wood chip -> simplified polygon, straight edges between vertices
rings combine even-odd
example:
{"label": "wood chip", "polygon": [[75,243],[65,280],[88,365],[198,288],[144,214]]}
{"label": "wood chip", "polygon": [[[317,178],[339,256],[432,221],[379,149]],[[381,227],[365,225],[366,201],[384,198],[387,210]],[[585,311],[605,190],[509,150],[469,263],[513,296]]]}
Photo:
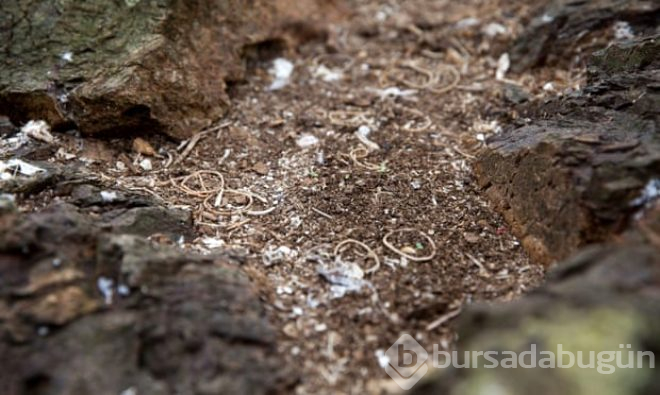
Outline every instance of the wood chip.
{"label": "wood chip", "polygon": [[258,162],[252,166],[252,170],[256,173],[260,175],[268,175],[269,171],[269,170],[266,164],[262,162]]}

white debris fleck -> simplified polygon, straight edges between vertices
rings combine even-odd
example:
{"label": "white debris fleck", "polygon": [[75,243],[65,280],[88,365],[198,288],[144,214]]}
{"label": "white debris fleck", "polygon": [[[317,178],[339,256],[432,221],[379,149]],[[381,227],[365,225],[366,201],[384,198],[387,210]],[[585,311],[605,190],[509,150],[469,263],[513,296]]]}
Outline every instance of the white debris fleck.
{"label": "white debris fleck", "polygon": [[217,238],[208,237],[204,237],[201,241],[204,246],[211,249],[214,249],[222,247],[225,245],[225,241],[221,239]]}
{"label": "white debris fleck", "polygon": [[390,358],[386,354],[384,350],[380,349],[379,349],[375,351],[375,355],[377,359],[379,366],[384,369],[388,366],[390,362]]}
{"label": "white debris fleck", "polygon": [[317,308],[321,303],[320,301],[315,298],[310,294],[308,294],[306,302],[307,302],[307,306],[313,309]]}
{"label": "white debris fleck", "polygon": [[293,293],[294,292],[292,287],[288,286],[278,286],[276,290],[276,293],[279,295],[287,294],[288,295],[292,295]]}
{"label": "white debris fleck", "polygon": [[510,62],[510,58],[508,53],[503,53],[500,57],[498,61],[496,73],[496,79],[499,81],[504,80],[505,76],[509,69],[511,64]]}
{"label": "white debris fleck", "polygon": [[73,53],[69,51],[62,53],[61,56],[60,56],[63,61],[67,62],[71,62],[73,59]]}
{"label": "white debris fleck", "polygon": [[327,281],[332,284],[330,290],[332,300],[333,299],[341,298],[349,293],[358,292],[365,286],[371,286],[370,283],[364,280],[364,272],[356,263],[342,261],[341,259],[336,259],[333,264],[327,265],[320,265],[317,272]]}
{"label": "white debris fleck", "polygon": [[376,13],[375,17],[377,21],[381,22],[385,21],[388,17],[388,14],[384,11],[380,10]]}
{"label": "white debris fleck", "polygon": [[131,387],[124,390],[119,394],[121,395],[138,395],[138,392],[136,387]]}
{"label": "white debris fleck", "polygon": [[316,163],[319,165],[325,165],[326,161],[325,160],[325,155],[323,151],[318,151],[316,154]]}
{"label": "white debris fleck", "polygon": [[476,139],[481,142],[485,142],[486,138],[484,134],[483,133],[479,133],[476,135]]}
{"label": "white debris fleck", "polygon": [[404,97],[411,96],[417,94],[417,90],[411,89],[407,89],[403,90],[397,87],[387,87],[389,88],[381,89],[371,88],[367,88],[367,91],[372,92],[378,95],[380,99],[384,99],[390,97]]}
{"label": "white debris fleck", "polygon": [[123,284],[119,284],[117,288],[117,293],[120,295],[125,297],[130,295],[130,289],[127,285]]}
{"label": "white debris fleck", "polygon": [[150,171],[153,169],[151,160],[147,158],[145,158],[139,164],[142,169],[146,171]]}
{"label": "white debris fleck", "polygon": [[112,304],[113,297],[114,293],[113,284],[114,286],[114,281],[109,278],[101,276],[97,280],[97,287],[101,293],[104,297],[104,300],[107,306],[108,305]]}
{"label": "white debris fleck", "polygon": [[634,207],[643,206],[648,204],[660,198],[660,178],[655,178],[650,180],[642,191],[639,197],[630,202],[630,206]]}
{"label": "white debris fleck", "polygon": [[319,139],[315,136],[310,134],[304,134],[298,138],[296,142],[299,147],[302,148],[307,148],[315,145],[319,143]]}
{"label": "white debris fleck", "polygon": [[304,312],[302,308],[298,306],[294,306],[292,309],[292,313],[297,316],[302,316]]}
{"label": "white debris fleck", "polygon": [[343,79],[343,71],[336,69],[331,69],[323,65],[319,65],[313,72],[314,77],[319,78],[326,82],[334,82]]}
{"label": "white debris fleck", "polygon": [[110,203],[116,201],[118,197],[117,193],[114,191],[101,191],[100,193],[102,201],[105,203]]}
{"label": "white debris fleck", "polygon": [[385,256],[383,262],[386,266],[390,267],[393,271],[396,271],[396,269],[399,264],[399,260],[397,257],[397,259]]}
{"label": "white debris fleck", "polygon": [[262,261],[266,267],[281,263],[287,259],[292,259],[298,256],[297,251],[296,251],[286,246],[280,246],[276,248],[272,246],[268,246],[262,253]]}
{"label": "white debris fleck", "polygon": [[56,156],[61,159],[68,160],[66,161],[71,160],[76,158],[76,155],[68,152],[62,147],[60,147],[56,153]]}
{"label": "white debris fleck", "polygon": [[0,160],[0,179],[6,181],[14,178],[16,174],[19,174],[27,176],[32,176],[39,173],[45,172],[45,170],[33,165],[23,161],[19,159],[11,159],[5,162]]}
{"label": "white debris fleck", "polygon": [[21,132],[27,136],[34,139],[51,144],[54,142],[54,138],[50,132],[50,128],[47,122],[42,120],[31,120],[21,128]]}
{"label": "white debris fleck", "polygon": [[421,189],[422,184],[420,180],[418,179],[414,179],[411,183],[411,187],[415,190],[417,190]]}
{"label": "white debris fleck", "polygon": [[121,161],[117,161],[115,165],[116,169],[120,171],[125,171],[126,169],[126,165]]}
{"label": "white debris fleck", "polygon": [[293,217],[289,218],[289,227],[295,229],[299,228],[303,223],[303,221],[301,217],[299,216],[291,216]]}
{"label": "white debris fleck", "polygon": [[321,324],[316,324],[314,328],[316,332],[323,332],[327,330],[327,325],[324,323],[319,323]]}
{"label": "white debris fleck", "polygon": [[613,28],[616,40],[629,40],[635,38],[635,34],[631,26],[628,22],[624,21],[619,21],[614,24]]}
{"label": "white debris fleck", "polygon": [[547,82],[549,83],[544,84],[543,89],[545,91],[550,92],[555,90],[554,84],[551,82]]}
{"label": "white debris fleck", "polygon": [[362,125],[356,130],[355,135],[361,143],[365,145],[369,150],[376,151],[380,149],[378,144],[368,139],[367,135],[368,136],[372,131],[370,127],[366,125]]}
{"label": "white debris fleck", "polygon": [[28,136],[24,132],[20,132],[9,138],[4,138],[0,139],[0,155],[5,156],[11,152],[15,151],[23,146],[29,142]]}
{"label": "white debris fleck", "polygon": [[507,33],[507,28],[501,24],[497,23],[491,23],[487,25],[482,29],[483,33],[490,37],[494,37],[498,35]]}
{"label": "white debris fleck", "polygon": [[60,267],[62,264],[62,259],[60,258],[54,258],[52,261],[52,266],[56,268]]}
{"label": "white debris fleck", "polygon": [[541,17],[541,21],[546,24],[549,23],[553,22],[555,19],[555,17],[549,14],[545,14]]}
{"label": "white debris fleck", "polygon": [[480,22],[480,20],[476,18],[471,17],[460,20],[456,23],[456,27],[460,29],[462,29],[472,27],[478,25]]}
{"label": "white debris fleck", "polygon": [[357,132],[364,137],[368,137],[371,132],[371,128],[369,126],[365,125],[361,125],[358,129]]}
{"label": "white debris fleck", "polygon": [[275,78],[267,90],[278,90],[284,87],[289,84],[290,78],[294,70],[294,64],[290,61],[286,59],[282,58],[278,58],[273,61],[273,66],[269,69],[269,73]]}

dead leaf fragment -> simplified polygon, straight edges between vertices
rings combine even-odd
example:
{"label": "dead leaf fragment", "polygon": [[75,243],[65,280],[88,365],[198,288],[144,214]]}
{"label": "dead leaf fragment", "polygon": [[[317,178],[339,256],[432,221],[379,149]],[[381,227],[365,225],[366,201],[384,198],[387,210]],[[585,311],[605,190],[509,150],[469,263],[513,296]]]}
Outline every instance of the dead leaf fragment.
{"label": "dead leaf fragment", "polygon": [[154,148],[152,147],[150,143],[143,139],[138,137],[134,139],[132,147],[134,151],[140,154],[148,156],[158,156],[158,154]]}
{"label": "dead leaf fragment", "polygon": [[269,170],[265,163],[261,162],[257,162],[259,163],[254,164],[252,168],[252,170],[256,173],[260,175],[268,175],[269,171]]}

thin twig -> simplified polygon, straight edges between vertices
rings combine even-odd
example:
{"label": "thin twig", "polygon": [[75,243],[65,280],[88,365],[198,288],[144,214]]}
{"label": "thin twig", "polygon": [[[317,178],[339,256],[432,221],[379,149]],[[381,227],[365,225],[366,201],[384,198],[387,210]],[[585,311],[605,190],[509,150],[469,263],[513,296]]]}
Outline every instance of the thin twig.
{"label": "thin twig", "polygon": [[311,210],[324,217],[333,221],[334,217],[316,208],[312,207]]}
{"label": "thin twig", "polygon": [[461,314],[462,308],[459,307],[458,309],[449,312],[443,315],[429,324],[428,326],[427,324],[426,330],[429,331],[433,330],[452,319]]}
{"label": "thin twig", "polygon": [[173,166],[176,166],[182,162],[191,152],[200,140],[207,135],[207,132],[200,132],[193,136],[189,141],[184,150],[178,158],[174,161]]}

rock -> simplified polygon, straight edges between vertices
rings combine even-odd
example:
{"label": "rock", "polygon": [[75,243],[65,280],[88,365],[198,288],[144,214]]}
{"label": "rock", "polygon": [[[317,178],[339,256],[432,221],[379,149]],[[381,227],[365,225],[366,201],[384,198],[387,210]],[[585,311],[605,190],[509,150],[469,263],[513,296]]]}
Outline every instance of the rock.
{"label": "rock", "polygon": [[[598,393],[615,395],[654,394],[660,392],[660,381],[648,364],[648,354],[660,350],[660,197],[657,168],[660,163],[660,98],[658,70],[660,55],[657,36],[614,45],[595,54],[590,64],[588,85],[583,91],[538,105],[530,103],[527,108],[530,124],[510,130],[489,141],[489,149],[478,158],[476,169],[480,183],[534,258],[547,263],[573,255],[548,273],[546,284],[516,301],[504,304],[472,304],[464,311],[457,324],[459,340],[454,361],[462,364],[479,360],[479,366],[468,368],[449,367],[429,373],[414,389],[415,394],[444,393],[458,395],[497,393],[512,395],[535,393],[541,395]],[[559,358],[560,347],[585,363],[593,362],[593,368],[540,368],[540,360],[553,363],[543,351],[550,351]],[[633,359],[638,368],[625,370],[618,365],[628,362],[628,352],[646,352],[645,365],[639,366],[639,354]],[[500,367],[485,368],[493,362],[471,352],[490,352]],[[536,359],[537,368],[521,368],[521,352],[529,352],[523,361],[527,365]],[[564,355],[561,363],[570,364],[570,356]],[[505,351],[516,352],[515,363]],[[504,368],[503,363],[514,364],[519,368]],[[591,244],[605,239],[609,243]]]}
{"label": "rock", "polygon": [[17,159],[11,159],[7,161],[0,161],[0,190],[4,193],[21,194],[28,195],[38,193],[48,187],[53,185],[58,181],[62,179],[62,174],[59,167],[43,162],[30,162]]}
{"label": "rock", "polygon": [[101,306],[100,302],[89,297],[80,287],[71,286],[50,293],[39,299],[24,306],[19,305],[15,308],[20,311],[20,314],[24,315],[31,321],[37,324],[58,325],[63,325],[72,321],[84,315],[94,312]]}
{"label": "rock", "polygon": [[105,212],[101,218],[104,222],[103,227],[111,229],[114,233],[121,233],[148,236],[157,233],[165,234],[173,240],[176,241],[183,237],[190,240],[194,235],[192,228],[192,216],[190,212],[176,209],[168,209],[160,207],[137,207],[126,210],[122,209]]}
{"label": "rock", "polygon": [[14,125],[8,117],[1,115],[0,116],[0,138],[5,138],[3,137],[9,136],[17,132],[18,128]]}
{"label": "rock", "polygon": [[186,394],[231,392],[241,394],[287,393],[296,379],[296,375],[284,368],[277,351],[275,333],[267,321],[260,301],[247,277],[230,258],[222,256],[199,256],[171,247],[157,245],[140,236],[111,233],[90,216],[70,204],[59,204],[43,211],[29,214],[11,214],[0,217],[0,356],[11,363],[0,370],[0,384],[3,394],[14,395],[29,393],[92,393],[115,395],[129,391],[140,394]]}
{"label": "rock", "polygon": [[[510,357],[501,351],[522,352],[532,350],[532,345],[536,345],[537,351],[534,356],[538,362],[547,356],[540,351],[551,351],[558,355],[558,347],[575,355],[580,351],[584,352],[582,361],[588,364],[590,351],[594,352],[594,368],[529,369],[483,368],[488,362],[481,357],[480,367],[468,369],[449,368],[434,372],[415,388],[415,394],[448,393],[459,395],[491,393],[495,387],[499,393],[517,395],[533,393],[542,395],[599,393],[616,395],[655,394],[660,390],[660,381],[652,368],[648,370],[648,356],[646,368],[632,369],[618,368],[616,359],[606,363],[607,354],[602,357],[606,365],[615,365],[615,370],[609,374],[601,374],[599,369],[610,369],[599,364],[595,357],[601,352],[621,352],[625,364],[628,351],[657,353],[660,348],[660,245],[653,245],[645,241],[642,233],[635,232],[622,244],[594,246],[584,250],[549,273],[547,284],[513,303],[494,305],[477,304],[469,307],[458,322],[459,337],[458,354],[462,364],[464,352],[481,351],[499,351],[498,361]],[[653,221],[660,225],[660,210]],[[530,354],[524,361],[529,364],[532,360]],[[567,355],[562,363],[570,363]]]}
{"label": "rock", "polygon": [[246,71],[243,56],[264,42],[285,42],[288,33],[295,34],[297,26],[310,26],[307,30],[318,29],[319,23],[339,12],[332,4],[315,0],[305,0],[293,6],[287,1],[260,1],[245,3],[227,0],[205,0],[193,3],[171,0],[106,2],[102,1],[53,3],[45,0],[6,0],[0,15],[0,52],[6,54],[0,62],[0,113],[9,115],[14,123],[21,124],[34,119],[44,119],[56,130],[73,126],[85,134],[139,130],[161,131],[175,138],[187,138],[223,115],[229,104],[226,88],[227,82],[243,79]]}
{"label": "rock", "polygon": [[504,98],[509,102],[513,104],[520,104],[529,101],[531,95],[526,91],[525,91],[523,87],[516,85],[508,83],[504,84],[502,89]]}
{"label": "rock", "polygon": [[15,196],[11,194],[1,193],[0,194],[0,214],[5,214],[14,212],[16,209],[15,200]]}
{"label": "rock", "polygon": [[660,158],[660,76],[659,72],[660,50],[656,36],[629,43],[616,44],[596,54],[589,69],[589,84],[583,91],[542,104],[529,104],[527,114],[532,120],[529,124],[505,132],[488,141],[488,150],[480,155],[475,168],[480,184],[497,209],[501,211],[534,259],[548,264],[566,258],[581,246],[604,240],[625,228],[629,218],[639,207],[638,200],[647,186],[656,177]]}
{"label": "rock", "polygon": [[555,0],[547,4],[543,3],[539,10],[527,29],[520,35],[511,51],[511,64],[513,72],[521,72],[532,67],[563,62],[572,58],[580,43],[589,43],[595,39],[600,39],[604,36],[612,35],[605,32],[606,29],[612,29],[615,23],[627,23],[634,34],[641,36],[656,33],[658,16],[660,16],[660,3],[652,0],[637,0],[629,1],[607,0],[583,1]]}
{"label": "rock", "polygon": [[152,278],[166,275],[174,275],[184,264],[205,261],[197,257],[181,255],[176,249],[161,245],[155,245],[142,237],[131,235],[114,235],[103,235],[99,240],[96,259],[99,266],[106,269],[105,271],[114,275],[120,275],[129,287],[137,287],[143,284],[149,284]]}
{"label": "rock", "polygon": [[144,207],[158,205],[150,196],[139,195],[132,193],[128,193],[117,190],[104,188],[89,184],[81,184],[79,185],[73,185],[70,189],[63,186],[57,191],[61,194],[68,195],[68,202],[82,208],[94,207],[113,208],[119,207],[126,208]]}

